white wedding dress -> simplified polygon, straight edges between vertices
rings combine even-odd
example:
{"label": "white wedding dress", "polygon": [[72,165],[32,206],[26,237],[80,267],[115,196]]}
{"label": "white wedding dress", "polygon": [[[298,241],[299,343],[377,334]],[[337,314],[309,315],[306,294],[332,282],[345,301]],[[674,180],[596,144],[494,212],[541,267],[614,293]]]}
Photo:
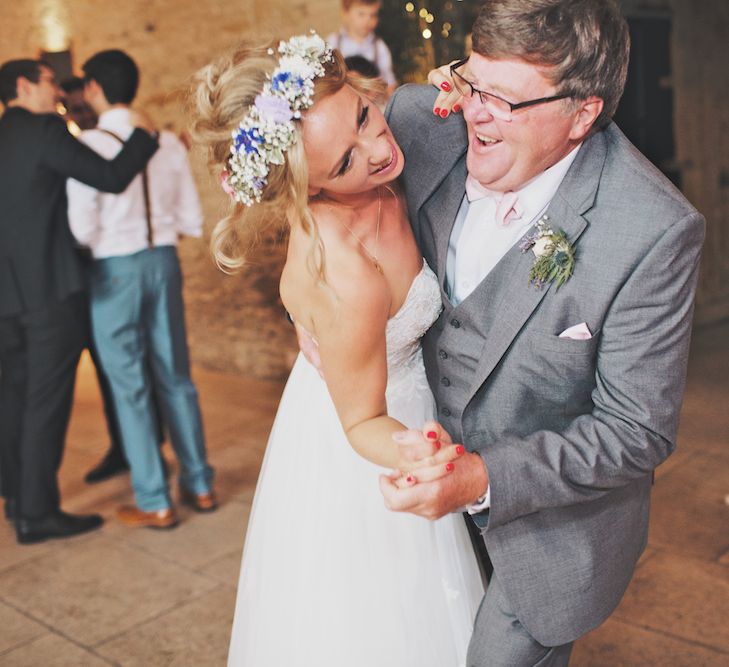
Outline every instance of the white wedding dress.
{"label": "white wedding dress", "polygon": [[[382,469],[357,455],[346,439],[325,384],[315,369],[300,354],[285,388],[267,448],[250,517],[244,550],[228,662],[229,667],[457,667],[465,664],[467,646],[483,589],[463,517],[455,513],[435,522],[386,510],[377,481]],[[426,380],[419,340],[438,315],[441,303],[437,280],[426,264],[411,285],[403,307],[387,324],[388,375],[387,398],[388,413],[410,427],[419,428],[434,415],[434,403]]]}

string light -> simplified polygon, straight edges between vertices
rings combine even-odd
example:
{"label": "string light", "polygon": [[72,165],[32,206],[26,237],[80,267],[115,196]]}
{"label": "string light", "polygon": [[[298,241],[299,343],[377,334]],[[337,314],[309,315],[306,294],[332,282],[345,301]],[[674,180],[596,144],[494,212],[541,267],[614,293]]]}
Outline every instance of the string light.
{"label": "string light", "polygon": [[422,34],[425,39],[430,39],[432,35],[432,33],[430,29],[427,28],[422,31]]}
{"label": "string light", "polygon": [[426,23],[429,23],[427,24],[433,23],[434,19],[434,15],[432,14],[428,14],[425,18]]}
{"label": "string light", "polygon": [[405,8],[407,12],[412,13],[414,10],[414,5],[412,2],[408,2],[407,4],[406,2]]}
{"label": "string light", "polygon": [[419,12],[419,16],[422,18],[426,18],[426,17],[428,14],[429,13],[427,9],[423,8],[421,8]]}

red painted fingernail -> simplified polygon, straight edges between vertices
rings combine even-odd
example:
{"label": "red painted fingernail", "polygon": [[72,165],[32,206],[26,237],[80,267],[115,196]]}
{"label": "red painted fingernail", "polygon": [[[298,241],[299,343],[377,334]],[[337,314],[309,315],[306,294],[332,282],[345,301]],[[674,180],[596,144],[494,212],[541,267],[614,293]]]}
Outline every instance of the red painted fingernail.
{"label": "red painted fingernail", "polygon": [[457,445],[455,451],[458,456],[463,455],[461,454],[465,453],[465,448],[461,445]]}
{"label": "red painted fingernail", "polygon": [[434,111],[434,114],[439,116],[441,111],[440,108],[436,107],[435,106],[433,113]]}
{"label": "red painted fingernail", "polygon": [[455,467],[453,463],[452,462],[448,462],[445,467],[447,472],[451,472],[453,471]]}
{"label": "red painted fingernail", "polygon": [[406,478],[406,482],[409,484],[413,484],[415,483],[415,479],[412,475],[408,475]]}
{"label": "red painted fingernail", "polygon": [[437,433],[434,431],[430,431],[427,433],[427,437],[430,439],[436,439],[437,437]]}
{"label": "red painted fingernail", "polygon": [[440,84],[440,88],[444,91],[446,92],[450,92],[451,90],[451,85],[447,82],[445,81]]}
{"label": "red painted fingernail", "polygon": [[442,118],[446,118],[448,115],[448,110],[446,109],[441,109],[440,111],[440,115]]}
{"label": "red painted fingernail", "polygon": [[436,449],[436,450],[440,450],[442,445],[440,441],[436,441],[435,440],[434,445]]}
{"label": "red painted fingernail", "polygon": [[454,104],[453,107],[453,112],[456,113],[460,112],[462,107],[458,104]]}

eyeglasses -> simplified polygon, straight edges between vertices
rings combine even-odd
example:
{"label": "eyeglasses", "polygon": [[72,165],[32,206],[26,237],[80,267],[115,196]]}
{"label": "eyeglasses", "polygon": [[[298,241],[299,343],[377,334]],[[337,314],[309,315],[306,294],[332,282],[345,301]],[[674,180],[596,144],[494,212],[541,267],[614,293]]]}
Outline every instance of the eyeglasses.
{"label": "eyeglasses", "polygon": [[494,94],[474,88],[473,84],[456,71],[468,62],[468,57],[451,65],[450,70],[456,90],[464,97],[472,99],[477,93],[482,104],[494,117],[504,121],[511,121],[513,112],[517,110],[571,97],[573,96],[567,93],[516,103],[512,103]]}

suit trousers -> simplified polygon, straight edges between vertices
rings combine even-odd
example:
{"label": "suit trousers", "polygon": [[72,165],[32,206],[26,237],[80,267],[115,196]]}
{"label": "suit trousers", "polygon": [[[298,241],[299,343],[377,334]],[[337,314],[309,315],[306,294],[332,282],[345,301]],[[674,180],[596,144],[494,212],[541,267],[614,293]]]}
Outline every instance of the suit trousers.
{"label": "suit trousers", "polygon": [[171,503],[158,446],[157,423],[153,394],[156,390],[164,420],[168,426],[172,446],[180,463],[180,485],[197,495],[210,491],[213,472],[206,460],[203,430],[197,392],[190,375],[182,295],[182,276],[175,247],[163,246],[148,249],[129,255],[95,260],[92,271],[91,290],[92,335],[105,373],[109,381],[125,454],[130,466],[132,484],[137,505],[142,511],[154,511],[170,507]]}
{"label": "suit trousers", "polygon": [[468,667],[567,667],[573,643],[550,647],[539,644],[526,630],[514,613],[498,581],[498,577],[495,572],[491,578],[485,595],[476,617],[466,663]]}
{"label": "suit trousers", "polygon": [[58,303],[54,303],[42,309],[0,319],[0,414],[3,426],[0,438],[0,464],[3,496],[16,499],[18,516],[31,519],[41,518],[60,510],[60,501],[57,474],[62,458],[66,433],[71,412],[78,360],[87,340],[88,322],[84,293],[79,292]]}

